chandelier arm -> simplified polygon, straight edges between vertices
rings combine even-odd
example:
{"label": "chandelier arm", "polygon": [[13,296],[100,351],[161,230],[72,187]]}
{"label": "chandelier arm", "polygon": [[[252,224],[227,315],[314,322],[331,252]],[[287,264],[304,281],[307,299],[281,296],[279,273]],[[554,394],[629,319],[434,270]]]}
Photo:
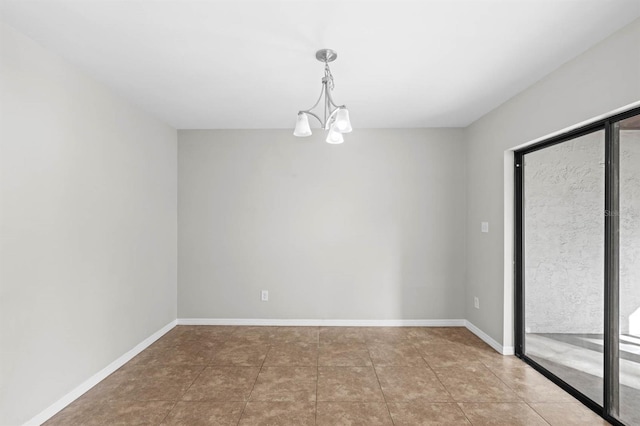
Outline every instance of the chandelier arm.
{"label": "chandelier arm", "polygon": [[309,110],[305,110],[303,111],[299,111],[299,113],[304,113],[310,115],[318,120],[320,124],[320,126],[324,128],[324,124],[318,115],[317,115]]}
{"label": "chandelier arm", "polygon": [[307,112],[312,110],[317,107],[321,100],[323,95],[325,92],[325,86],[323,83],[322,88],[320,94],[316,102],[308,109],[304,111],[300,111],[303,112]]}
{"label": "chandelier arm", "polygon": [[346,108],[346,106],[344,105],[338,105],[334,102],[330,92],[331,91],[327,90],[327,97],[330,105],[334,107],[339,109],[342,108]]}

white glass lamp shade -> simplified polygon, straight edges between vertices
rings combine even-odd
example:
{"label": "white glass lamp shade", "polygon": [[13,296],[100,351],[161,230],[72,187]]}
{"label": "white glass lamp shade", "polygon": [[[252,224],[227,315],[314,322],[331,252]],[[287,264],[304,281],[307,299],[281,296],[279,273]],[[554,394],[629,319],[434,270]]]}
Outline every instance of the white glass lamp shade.
{"label": "white glass lamp shade", "polygon": [[350,122],[348,109],[344,108],[340,108],[336,114],[334,125],[336,131],[340,133],[349,133],[353,130]]}
{"label": "white glass lamp shade", "polygon": [[326,142],[332,144],[340,144],[344,142],[344,137],[343,139],[342,133],[339,132],[334,129],[334,126],[332,126],[329,132],[327,137]]}
{"label": "white glass lamp shade", "polygon": [[307,114],[303,113],[298,113],[297,120],[294,132],[294,136],[300,137],[304,137],[309,136],[312,134],[309,123]]}

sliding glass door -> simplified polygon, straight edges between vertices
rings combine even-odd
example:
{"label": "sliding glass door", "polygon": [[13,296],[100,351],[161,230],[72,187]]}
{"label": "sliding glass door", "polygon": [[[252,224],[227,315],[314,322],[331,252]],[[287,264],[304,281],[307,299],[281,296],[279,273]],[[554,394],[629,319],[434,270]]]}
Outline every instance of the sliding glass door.
{"label": "sliding glass door", "polygon": [[640,425],[640,114],[620,121],[615,124],[614,135],[618,138],[619,144],[619,310],[619,344],[617,357],[618,369],[618,404],[612,407],[612,414],[627,425]]}
{"label": "sliding glass door", "polygon": [[516,354],[524,359],[614,424],[640,425],[640,109],[605,120],[518,151],[515,156],[516,196]]}
{"label": "sliding glass door", "polygon": [[605,186],[604,163],[604,130],[602,129],[524,155],[524,204],[525,308],[525,354],[596,402],[602,404],[603,390],[604,280],[604,201]]}

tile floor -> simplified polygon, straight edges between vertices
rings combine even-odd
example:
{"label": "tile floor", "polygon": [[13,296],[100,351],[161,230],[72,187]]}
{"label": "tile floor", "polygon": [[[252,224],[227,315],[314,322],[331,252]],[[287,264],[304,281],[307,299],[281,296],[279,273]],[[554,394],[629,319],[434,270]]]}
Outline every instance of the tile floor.
{"label": "tile floor", "polygon": [[501,356],[465,328],[263,327],[177,326],[140,354],[48,421],[47,425],[122,425],[145,424],[168,425],[367,425],[604,425],[608,424],[534,370],[516,358]]}

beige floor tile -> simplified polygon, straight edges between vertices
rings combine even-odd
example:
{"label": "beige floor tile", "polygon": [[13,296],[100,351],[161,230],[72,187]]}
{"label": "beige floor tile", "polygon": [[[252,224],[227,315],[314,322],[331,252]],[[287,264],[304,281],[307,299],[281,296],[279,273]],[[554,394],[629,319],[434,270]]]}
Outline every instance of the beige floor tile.
{"label": "beige floor tile", "polygon": [[375,372],[372,367],[318,367],[318,376],[317,397],[318,401],[380,402],[384,402],[384,398]]}
{"label": "beige floor tile", "polygon": [[474,346],[483,347],[487,345],[481,339],[468,329],[465,327],[452,327],[449,331],[445,330],[444,333],[450,341],[458,343],[462,343],[467,345]]}
{"label": "beige floor tile", "polygon": [[420,327],[416,328],[413,328],[407,331],[407,338],[410,342],[427,345],[432,344],[445,344],[452,343],[447,334],[448,333],[455,328],[452,327]]}
{"label": "beige floor tile", "polygon": [[175,401],[179,399],[188,388],[188,384],[183,385],[174,383],[170,380],[153,379],[146,382],[140,381],[132,382],[119,388],[113,401],[125,400],[152,401],[160,400],[165,401]]}
{"label": "beige floor tile", "polygon": [[438,369],[434,369],[437,376],[456,402],[515,402],[521,400],[512,389],[511,389],[499,379],[488,369],[482,365],[477,366],[461,366]]}
{"label": "beige floor tile", "polygon": [[317,367],[265,367],[261,370],[250,397],[251,401],[315,401],[316,397],[316,391]]}
{"label": "beige floor tile", "polygon": [[264,366],[317,366],[318,354],[318,349],[317,344],[299,343],[285,343],[281,344],[274,344],[269,351],[264,363]]}
{"label": "beige floor tile", "polygon": [[317,345],[319,340],[319,327],[278,327],[272,338],[272,343],[299,343],[313,345]]}
{"label": "beige floor tile", "polygon": [[443,368],[473,364],[479,364],[480,360],[479,356],[474,350],[474,348],[458,343],[449,343],[445,344],[420,344],[416,345],[420,353],[428,365],[433,368]]}
{"label": "beige floor tile", "polygon": [[270,348],[270,345],[266,344],[241,343],[230,341],[224,344],[221,349],[215,351],[210,361],[211,365],[226,366],[261,366],[265,359]]}
{"label": "beige floor tile", "polygon": [[122,399],[144,401],[160,400],[167,401],[174,401],[179,399],[191,385],[205,367],[192,365],[162,365],[158,366],[150,366],[142,368],[137,368],[133,371],[129,372],[131,379],[122,384],[114,391],[114,400]]}
{"label": "beige floor tile", "polygon": [[145,365],[205,365],[209,364],[215,351],[210,347],[193,341],[188,344],[168,348],[156,355],[142,362]]}
{"label": "beige floor tile", "polygon": [[609,423],[582,404],[578,402],[570,403],[530,403],[529,405],[550,424],[553,426],[558,426],[609,425]]}
{"label": "beige floor tile", "polygon": [[85,425],[89,426],[118,425],[150,425],[159,424],[166,416],[174,405],[174,402],[164,401],[108,401],[103,403],[95,404],[82,410],[79,410],[66,413],[63,411],[45,423],[47,426],[60,425]]}
{"label": "beige floor tile", "polygon": [[494,351],[494,353],[490,356],[486,356],[481,359],[482,363],[493,371],[506,368],[532,368],[525,363],[525,362],[513,355],[509,356],[505,356],[498,353]]}
{"label": "beige floor tile", "polygon": [[85,423],[92,413],[97,412],[101,409],[101,405],[105,403],[95,399],[81,401],[80,399],[75,401],[56,414],[43,424],[43,426],[54,426],[77,425]]}
{"label": "beige floor tile", "polygon": [[478,339],[478,341],[474,343],[465,343],[465,345],[470,346],[474,348],[482,355],[487,355],[493,358],[515,358],[515,355],[504,355],[500,352],[499,352],[494,348],[483,341]]}
{"label": "beige floor tile", "polygon": [[92,413],[91,420],[86,422],[87,425],[93,424],[98,425],[132,425],[139,424],[152,425],[157,424],[162,421],[170,411],[175,402],[163,401],[107,401],[102,406],[102,410],[97,413]]}
{"label": "beige floor tile", "polygon": [[317,402],[316,424],[319,426],[389,426],[393,425],[387,406],[383,403],[365,403],[343,402]]}
{"label": "beige floor tile", "polygon": [[396,366],[424,366],[425,362],[420,354],[413,345],[405,343],[394,344],[370,343],[367,344],[372,361],[375,366],[391,365]]}
{"label": "beige floor tile", "polygon": [[123,397],[122,393],[118,391],[120,386],[132,380],[134,378],[126,372],[128,371],[130,367],[127,363],[124,367],[117,370],[84,394],[72,404],[98,402],[117,399]]}
{"label": "beige floor tile", "polygon": [[169,424],[272,425],[337,425],[390,425],[393,419],[396,425],[429,425],[500,424],[603,425],[607,423],[519,359],[502,356],[463,327],[428,328],[322,327],[262,327],[178,326],[52,418],[46,425],[139,424]]}
{"label": "beige floor tile", "polygon": [[220,425],[221,426],[233,426],[237,425],[241,414],[245,406],[245,402],[202,402],[180,401],[174,406],[165,419],[162,424],[168,426],[175,426],[179,425],[190,426]]}
{"label": "beige floor tile", "polygon": [[196,326],[178,326],[171,331],[177,330],[174,335],[168,334],[162,337],[159,342],[164,340],[166,338],[169,342],[173,340],[173,343],[178,342],[197,342],[202,343],[210,341],[220,341],[228,339],[239,327],[233,326],[207,326],[200,325]]}
{"label": "beige floor tile", "polygon": [[315,402],[261,402],[252,401],[248,402],[238,426],[311,426],[315,424]]}
{"label": "beige floor tile", "polygon": [[[154,363],[157,359],[162,357],[164,353],[171,349],[179,347],[175,345],[158,345],[154,344],[137,355],[129,361],[126,365],[127,367],[138,366],[146,366]],[[193,344],[193,341],[189,341],[184,344]]]}
{"label": "beige floor tile", "polygon": [[269,344],[273,342],[278,332],[278,327],[262,326],[249,326],[247,327],[239,327],[225,340],[228,342],[233,342],[243,344]]}
{"label": "beige floor tile", "polygon": [[449,344],[453,343],[462,344],[469,346],[484,345],[484,342],[464,327],[426,327],[421,329],[409,332],[408,335],[409,340],[413,342],[425,345],[434,344]]}
{"label": "beige floor tile", "polygon": [[576,402],[574,398],[559,387],[532,368],[514,368],[492,369],[493,373],[517,393],[516,394],[526,402],[565,402],[569,403]]}
{"label": "beige floor tile", "polygon": [[199,325],[197,326],[189,326],[191,327],[188,331],[191,336],[195,337],[195,339],[199,341],[206,340],[226,340],[240,328],[236,326],[205,326]]}
{"label": "beige floor tile", "polygon": [[321,343],[319,349],[318,365],[323,366],[371,366],[372,364],[368,348],[365,343],[348,343],[333,342],[329,343]]}
{"label": "beige floor tile", "polygon": [[182,396],[182,400],[189,401],[247,401],[260,370],[258,367],[235,367],[213,366],[205,368],[186,393]]}
{"label": "beige floor tile", "polygon": [[409,343],[408,336],[408,332],[402,327],[364,327],[363,331],[365,338],[367,344],[379,343],[386,344],[396,344]]}
{"label": "beige floor tile", "polygon": [[365,334],[366,334],[365,330],[361,327],[321,327],[319,331],[319,340],[320,344],[327,343],[349,343],[353,344],[366,342]]}
{"label": "beige floor tile", "polygon": [[375,367],[383,393],[387,402],[406,402],[410,401],[433,402],[453,402],[452,398],[436,376],[434,372],[425,365],[421,367],[397,367],[391,366],[379,367]]}
{"label": "beige floor tile", "polygon": [[525,403],[460,403],[459,406],[474,426],[494,425],[515,426],[547,426],[547,422]]}
{"label": "beige floor tile", "polygon": [[413,402],[411,403],[389,403],[388,406],[395,426],[459,426],[470,425],[465,415],[456,403],[431,403]]}
{"label": "beige floor tile", "polygon": [[210,347],[218,345],[222,342],[229,339],[233,334],[237,327],[229,326],[177,326],[154,343],[152,347],[166,347],[187,345],[193,343],[198,343]]}
{"label": "beige floor tile", "polygon": [[195,340],[196,336],[191,333],[186,332],[187,330],[181,326],[176,326],[170,331],[164,335],[150,346],[153,347],[163,347],[176,346],[182,344],[191,342]]}

